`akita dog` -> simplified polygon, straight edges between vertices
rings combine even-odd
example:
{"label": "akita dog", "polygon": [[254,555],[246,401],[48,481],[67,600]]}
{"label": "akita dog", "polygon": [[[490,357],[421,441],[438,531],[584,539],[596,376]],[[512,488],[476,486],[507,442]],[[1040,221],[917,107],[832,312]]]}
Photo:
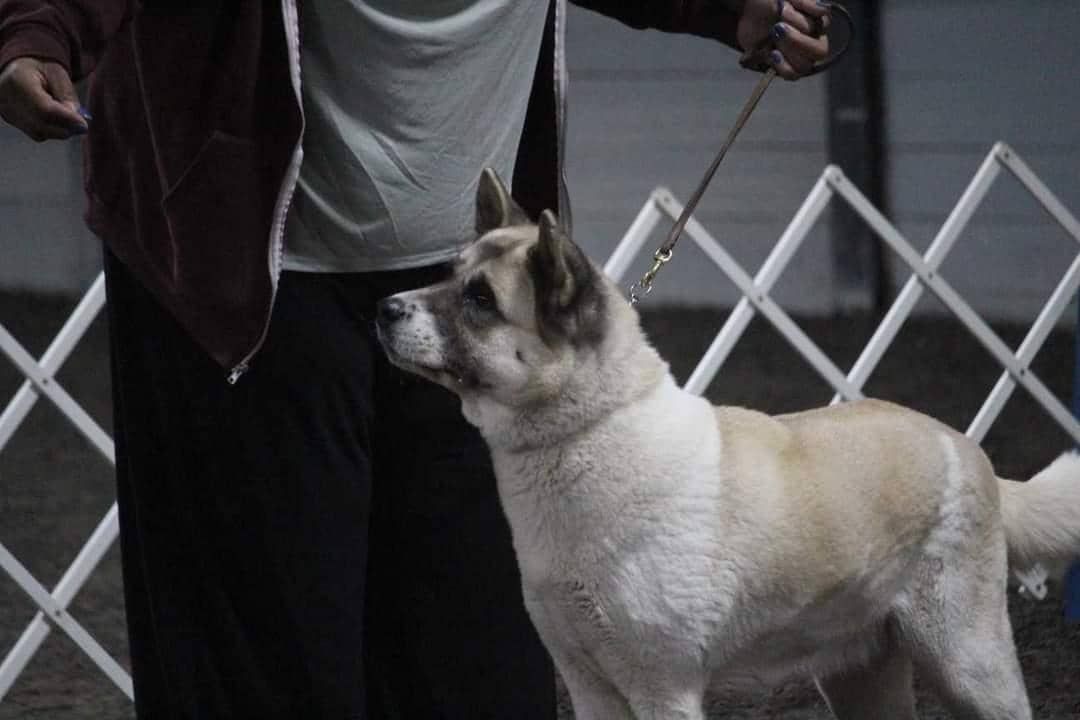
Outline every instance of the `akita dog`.
{"label": "akita dog", "polygon": [[1006,610],[1007,569],[1080,552],[1080,460],[1065,455],[1026,483],[998,479],[978,444],[930,417],[886,402],[868,400],[776,417],[737,407],[717,407],[680,389],[640,328],[637,313],[546,212],[532,225],[494,173],[486,171],[476,197],[479,240],[462,252],[446,282],[387,298],[380,304],[376,327],[391,361],[459,394],[465,417],[480,429],[492,453],[502,503],[512,529],[528,611],[567,686],[578,720],[702,718],[705,690],[743,681],[779,681],[795,674],[812,676],[837,718],[915,718],[912,672],[916,667],[959,718],[1022,720],[1031,716]]}

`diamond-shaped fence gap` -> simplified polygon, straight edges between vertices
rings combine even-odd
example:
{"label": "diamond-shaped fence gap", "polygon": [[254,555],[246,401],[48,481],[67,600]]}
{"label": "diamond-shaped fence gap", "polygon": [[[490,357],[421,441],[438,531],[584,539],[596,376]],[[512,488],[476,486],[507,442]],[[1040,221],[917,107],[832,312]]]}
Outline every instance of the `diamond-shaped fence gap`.
{"label": "diamond-shaped fence gap", "polygon": [[[19,558],[31,573],[47,586],[56,582],[113,501],[115,486],[112,467],[55,409],[40,399],[0,455],[2,490],[0,494],[0,541]],[[0,583],[8,581],[0,575]]]}
{"label": "diamond-shaped fence gap", "polygon": [[[1070,436],[1045,413],[1035,400],[1028,393],[1016,392],[1007,400],[998,419],[985,436],[981,444],[992,462],[999,476],[1017,480],[1026,480],[1051,462],[1059,455],[1073,446]],[[1037,450],[1026,441],[1032,436],[1038,436],[1043,446]],[[1047,443],[1051,448],[1048,453],[1046,447]]]}
{"label": "diamond-shaped fence gap", "polygon": [[[1034,321],[1039,310],[1046,303],[1080,248],[1078,244],[1058,227],[1044,224],[1034,233],[1032,226],[1000,224],[996,218],[986,218],[978,211],[941,267],[940,274],[962,297],[981,297],[980,310],[984,315],[1028,326]],[[939,314],[952,314],[929,293],[918,310]],[[1074,323],[1076,315],[1065,312],[1057,322],[1070,326]],[[996,262],[986,263],[986,254],[992,254]],[[1024,282],[1016,282],[1015,278],[1024,278]]]}
{"label": "diamond-shaped fence gap", "polygon": [[[832,388],[809,362],[796,351],[788,340],[764,317],[755,316],[749,323],[739,342],[734,347],[723,366],[706,388],[704,396],[715,404],[741,406],[772,414],[800,411],[827,404],[833,392]],[[845,339],[828,318],[798,316],[793,319],[809,334],[820,336],[831,331],[831,344],[843,344]],[[855,343],[849,343],[856,350]]]}
{"label": "diamond-shaped fence gap", "polygon": [[[73,299],[57,295],[51,296],[14,291],[1,291],[0,296],[0,324],[13,334],[35,358],[39,357],[46,349],[76,305]],[[0,390],[7,391],[9,383],[22,378],[5,358],[4,367],[0,367]]]}
{"label": "diamond-shaped fence gap", "polygon": [[[56,379],[79,403],[93,420],[111,437],[113,433],[113,422],[111,384],[111,373],[109,365],[109,349],[107,321],[103,310],[74,349],[56,374]],[[99,455],[103,465],[112,466]],[[90,443],[84,438],[82,442],[90,448]]]}
{"label": "diamond-shaped fence gap", "polygon": [[864,386],[868,396],[889,400],[928,414],[961,431],[967,427],[1000,372],[1000,368],[973,337],[955,320],[947,316],[918,314],[908,319],[900,329],[890,347]]}
{"label": "diamond-shaped fence gap", "polygon": [[[830,239],[831,213],[827,210],[808,230],[804,239],[795,251],[785,269],[772,286],[769,296],[790,313],[795,323],[806,336],[836,367],[841,374],[847,373],[874,332],[880,317],[871,309],[839,311],[832,306],[833,289],[836,282]],[[822,387],[827,394],[820,403],[827,404],[835,390],[819,372],[815,372],[813,382]],[[786,350],[807,362],[790,342],[785,342]]]}
{"label": "diamond-shaped fence gap", "polygon": [[[1053,460],[1060,452],[1074,446],[1073,440],[1058,423],[1054,421],[1031,395],[1018,388],[1006,402],[999,416],[985,435],[982,445],[992,460],[999,475],[1016,479],[1026,479]],[[1032,370],[1058,398],[1068,398],[1072,390],[1073,380],[1074,330],[1058,327],[1051,332],[1032,364]],[[1018,341],[1026,333],[1026,327],[1017,325],[1012,336]],[[1036,436],[1044,444],[1041,450],[1028,440]],[[1048,453],[1044,446],[1048,443],[1054,450]],[[1070,315],[1070,320],[1076,317],[1075,313]]]}

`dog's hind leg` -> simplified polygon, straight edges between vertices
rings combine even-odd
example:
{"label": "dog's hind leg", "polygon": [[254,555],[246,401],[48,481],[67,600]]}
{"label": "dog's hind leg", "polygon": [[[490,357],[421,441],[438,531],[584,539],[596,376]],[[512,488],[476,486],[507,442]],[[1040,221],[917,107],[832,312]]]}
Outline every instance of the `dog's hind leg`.
{"label": "dog's hind leg", "polygon": [[1007,549],[995,489],[997,482],[985,457],[972,446],[956,443],[945,445],[948,470],[943,480],[944,494],[937,525],[926,539],[924,557],[912,568],[911,583],[897,601],[894,613],[904,645],[909,649],[919,678],[933,686],[952,716],[969,720],[1030,720],[1032,715],[1012,635],[1007,606]]}
{"label": "dog's hind leg", "polygon": [[881,720],[917,720],[911,659],[907,653],[897,648],[888,648],[873,658],[868,664],[852,668],[816,681],[817,687],[837,720],[859,720],[872,717]]}
{"label": "dog's hind leg", "polygon": [[974,624],[964,624],[956,617],[954,627],[929,638],[927,633],[919,633],[914,650],[914,655],[921,677],[934,687],[943,702],[956,717],[972,720],[1030,720],[1032,715],[1014,645],[1008,618],[1004,608],[992,622],[977,617]]}
{"label": "dog's hind leg", "polygon": [[901,617],[902,634],[910,650],[919,676],[934,688],[945,706],[957,717],[972,720],[1030,720],[1032,715],[1017,656],[1008,615],[1003,550],[993,547],[989,557],[980,557],[976,551],[956,565],[946,564],[926,582]]}

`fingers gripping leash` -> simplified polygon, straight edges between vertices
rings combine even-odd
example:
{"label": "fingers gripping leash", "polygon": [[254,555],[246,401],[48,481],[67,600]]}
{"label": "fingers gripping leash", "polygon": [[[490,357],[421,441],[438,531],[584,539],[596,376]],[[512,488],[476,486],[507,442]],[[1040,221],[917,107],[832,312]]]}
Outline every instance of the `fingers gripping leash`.
{"label": "fingers gripping leash", "polygon": [[[653,253],[653,265],[629,289],[629,302],[635,306],[641,299],[652,291],[654,279],[661,269],[672,259],[675,247],[688,221],[728,151],[754,111],[769,85],[777,74],[773,67],[767,67],[758,83],[742,108],[720,149],[666,237],[665,242]],[[833,55],[815,64],[809,75],[817,74],[826,70],[838,61],[846,53],[854,33],[854,23],[848,11],[841,5],[831,2],[830,9],[844,20],[847,30],[843,44]],[[773,40],[769,39],[747,57],[760,57],[763,50],[767,50]],[[782,14],[784,4],[783,0],[778,0],[778,14]]]}

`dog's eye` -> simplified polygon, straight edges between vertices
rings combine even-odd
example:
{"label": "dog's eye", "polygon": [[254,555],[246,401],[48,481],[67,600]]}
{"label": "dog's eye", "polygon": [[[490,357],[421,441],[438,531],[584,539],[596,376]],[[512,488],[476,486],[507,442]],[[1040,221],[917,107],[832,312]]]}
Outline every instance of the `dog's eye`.
{"label": "dog's eye", "polygon": [[463,295],[465,302],[480,310],[493,310],[496,306],[494,293],[486,279],[481,276],[470,280],[466,286]]}

